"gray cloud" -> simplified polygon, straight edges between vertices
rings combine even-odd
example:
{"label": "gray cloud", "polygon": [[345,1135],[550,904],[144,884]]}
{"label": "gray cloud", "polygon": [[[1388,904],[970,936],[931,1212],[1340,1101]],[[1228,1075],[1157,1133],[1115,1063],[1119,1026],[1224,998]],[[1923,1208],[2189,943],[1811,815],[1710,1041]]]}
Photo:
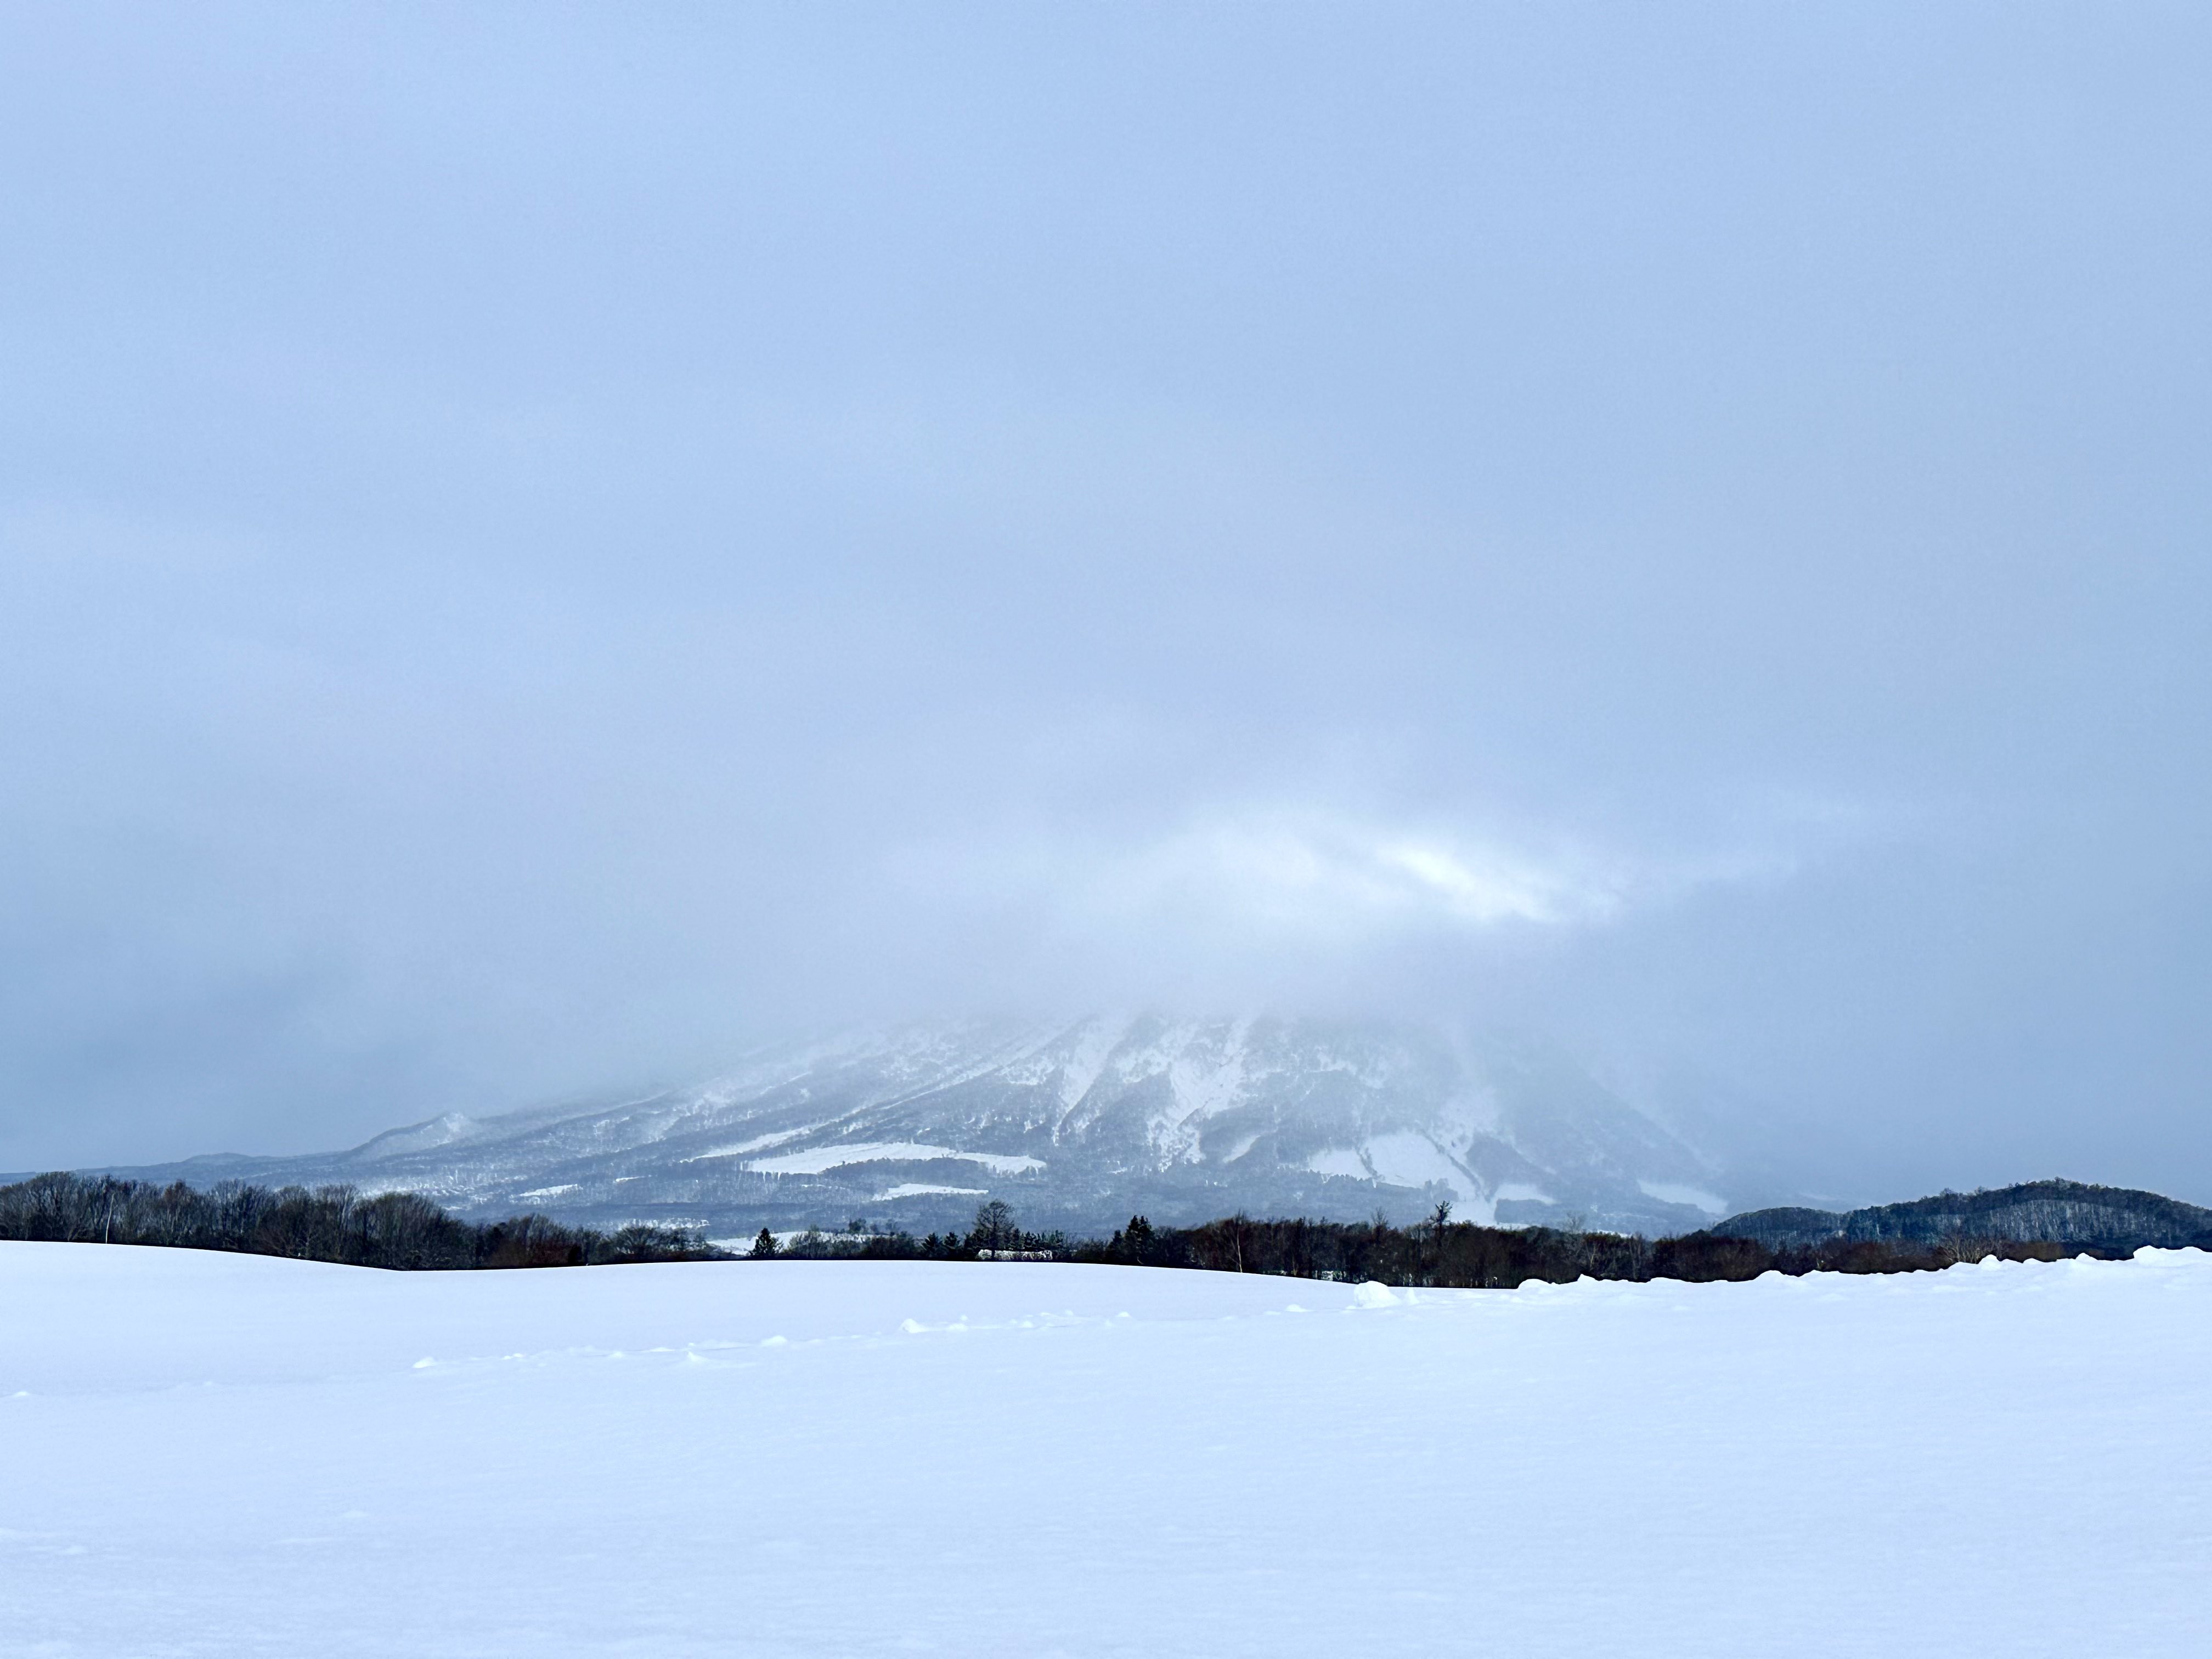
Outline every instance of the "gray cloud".
{"label": "gray cloud", "polygon": [[1682,1109],[1731,1111],[1837,1188],[1901,1189],[2065,1170],[2212,1197],[2205,1110],[2207,592],[2204,24],[2182,9],[2028,17],[2008,9],[1194,10],[665,8],[568,15],[238,6],[181,16],[22,11],[0,25],[0,1166],[311,1147],[455,1106],[475,1110],[708,1065],[753,1036],[849,1018],[1030,1001],[1363,1006],[1542,1024]]}

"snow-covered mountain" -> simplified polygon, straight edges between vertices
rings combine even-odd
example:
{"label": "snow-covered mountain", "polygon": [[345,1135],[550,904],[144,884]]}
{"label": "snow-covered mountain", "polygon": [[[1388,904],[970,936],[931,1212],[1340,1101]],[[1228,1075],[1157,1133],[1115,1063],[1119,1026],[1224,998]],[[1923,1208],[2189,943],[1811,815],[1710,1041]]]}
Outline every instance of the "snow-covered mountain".
{"label": "snow-covered mountain", "polygon": [[1005,1199],[1025,1226],[1102,1232],[1141,1211],[1157,1222],[1188,1223],[1231,1213],[1408,1219],[1449,1199],[1458,1218],[1515,1223],[1567,1220],[1659,1233],[1702,1225],[1727,1210],[1713,1164],[1552,1048],[1526,1039],[1462,1040],[1407,1026],[1269,1018],[1176,1021],[1150,1015],[1042,1026],[977,1022],[870,1032],[762,1050],[715,1080],[639,1099],[532,1109],[478,1120],[453,1115],[389,1132],[344,1153],[277,1159],[218,1156],[131,1174],[205,1184],[230,1176],[265,1182],[349,1182],[367,1191],[414,1188],[477,1218],[529,1209],[604,1225],[641,1218],[706,1227],[716,1237],[860,1220],[923,1232],[967,1221],[987,1198]]}

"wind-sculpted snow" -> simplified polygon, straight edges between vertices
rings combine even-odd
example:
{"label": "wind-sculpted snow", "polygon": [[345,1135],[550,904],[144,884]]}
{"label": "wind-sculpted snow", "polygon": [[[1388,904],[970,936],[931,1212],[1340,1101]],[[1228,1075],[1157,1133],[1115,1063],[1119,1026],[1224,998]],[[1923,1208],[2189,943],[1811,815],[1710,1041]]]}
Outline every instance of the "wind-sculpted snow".
{"label": "wind-sculpted snow", "polygon": [[1237,1655],[1293,1659],[1495,1652],[1529,1659],[1754,1659],[1925,1652],[2174,1659],[2212,1651],[2203,1556],[2212,1449],[2212,1259],[2198,1253],[1711,1285],[1594,1283],[1471,1293],[1111,1267],[931,1263],[736,1262],[478,1274],[401,1274],[179,1250],[0,1243],[0,1655],[83,1656],[835,1656]]}
{"label": "wind-sculpted snow", "polygon": [[1698,1201],[1722,1179],[1706,1159],[1558,1055],[1528,1043],[1455,1042],[1419,1028],[1261,1019],[1175,1022],[1145,1017],[1039,1028],[974,1024],[863,1035],[763,1053],[720,1079],[646,1098],[476,1119],[451,1115],[387,1133],[350,1152],[293,1159],[211,1158],[132,1174],[204,1183],[231,1175],[267,1184],[348,1182],[371,1191],[410,1188],[478,1218],[533,1207],[597,1226],[643,1219],[732,1237],[860,1219],[919,1232],[968,1223],[977,1192],[1008,1201],[1028,1226],[1103,1234],[1136,1212],[1182,1224],[1234,1212],[1410,1219],[1449,1200],[1463,1218],[1519,1222],[1565,1220],[1663,1234],[1699,1227],[1725,1206]]}

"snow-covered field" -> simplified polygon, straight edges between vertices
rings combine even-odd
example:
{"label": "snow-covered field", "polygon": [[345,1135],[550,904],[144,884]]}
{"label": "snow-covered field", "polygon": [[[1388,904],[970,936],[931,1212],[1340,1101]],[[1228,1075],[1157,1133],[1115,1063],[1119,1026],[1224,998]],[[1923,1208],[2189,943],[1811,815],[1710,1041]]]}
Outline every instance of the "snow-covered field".
{"label": "snow-covered field", "polygon": [[1935,1275],[1383,1295],[1304,1281],[1050,1265],[750,1262],[416,1276],[179,1251],[0,1243],[0,1652],[65,1655],[1382,1656],[2189,1655],[2212,1653],[2212,1256],[2149,1251],[2130,1263],[1985,1266]]}

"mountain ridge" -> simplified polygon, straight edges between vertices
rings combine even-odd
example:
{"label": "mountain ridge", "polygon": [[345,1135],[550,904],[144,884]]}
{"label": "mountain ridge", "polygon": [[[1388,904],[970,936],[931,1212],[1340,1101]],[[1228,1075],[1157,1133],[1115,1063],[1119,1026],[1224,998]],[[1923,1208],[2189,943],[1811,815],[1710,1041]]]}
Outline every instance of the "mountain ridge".
{"label": "mountain ridge", "polygon": [[965,1223],[979,1203],[1000,1198],[1033,1227],[1104,1231],[1139,1211],[1163,1223],[1194,1223],[1235,1212],[1409,1220],[1447,1201],[1465,1218],[1686,1232],[1728,1212],[1721,1163],[1609,1090],[1562,1051],[1526,1036],[1463,1036],[1409,1024],[1269,1017],[1188,1019],[1142,1013],[1048,1023],[977,1020],[860,1030],[757,1049],[706,1083],[612,1101],[532,1107],[491,1117],[450,1113],[396,1127],[346,1151],[286,1158],[218,1154],[112,1173],[202,1185],[221,1179],[421,1192],[465,1217],[533,1208],[585,1225],[684,1224],[722,1236],[861,1220],[917,1231]]}
{"label": "mountain ridge", "polygon": [[2212,1211],[2145,1190],[2113,1188],[2054,1178],[1965,1194],[1951,1193],[1842,1212],[1784,1206],[1733,1215],[1705,1230],[1713,1237],[1753,1239],[1771,1248],[1818,1245],[1837,1240],[1925,1243],[1957,1239],[2069,1244],[2124,1251],[2145,1247],[2212,1249]]}

